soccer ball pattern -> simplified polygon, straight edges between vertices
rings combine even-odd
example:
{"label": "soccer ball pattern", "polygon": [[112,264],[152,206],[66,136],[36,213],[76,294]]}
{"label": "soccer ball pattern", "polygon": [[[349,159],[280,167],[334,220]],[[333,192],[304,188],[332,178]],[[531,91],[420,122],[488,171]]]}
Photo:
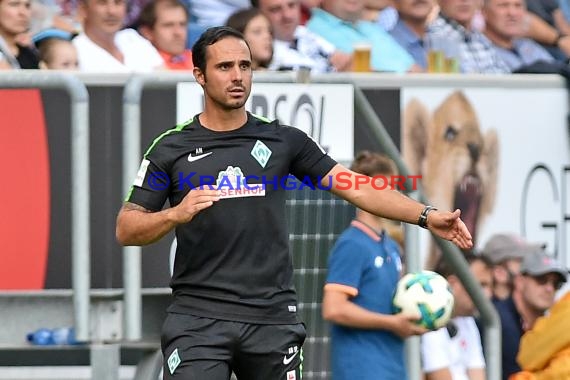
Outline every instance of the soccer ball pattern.
{"label": "soccer ball pattern", "polygon": [[420,315],[421,319],[417,323],[431,330],[435,330],[445,326],[450,319],[454,303],[454,298],[450,286],[446,279],[437,273],[424,270],[424,271],[413,273],[408,273],[399,280],[393,300],[393,304],[395,313],[404,313],[414,315]]}

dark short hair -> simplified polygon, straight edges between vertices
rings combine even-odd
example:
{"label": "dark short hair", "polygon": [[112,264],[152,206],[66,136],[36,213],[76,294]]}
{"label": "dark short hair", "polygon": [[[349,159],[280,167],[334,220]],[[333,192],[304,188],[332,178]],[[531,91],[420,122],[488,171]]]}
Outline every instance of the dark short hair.
{"label": "dark short hair", "polygon": [[241,9],[235,12],[230,16],[226,22],[226,26],[228,26],[235,29],[243,34],[248,25],[252,19],[260,15],[262,15],[261,11],[257,8],[244,8],[246,9]]}
{"label": "dark short hair", "polygon": [[397,175],[398,173],[397,167],[391,159],[385,155],[367,150],[358,152],[350,168],[354,172],[372,177],[378,175]]}
{"label": "dark short hair", "polygon": [[[468,264],[470,265],[475,262],[479,261],[483,263],[487,268],[491,269],[493,266],[492,262],[490,261],[488,257],[477,253],[473,251],[469,251],[464,253],[464,257]],[[451,267],[450,263],[446,261],[443,255],[442,255],[439,260],[434,271],[446,278],[455,273],[454,269]]]}
{"label": "dark short hair", "polygon": [[245,41],[249,50],[249,46],[242,33],[241,33],[233,28],[226,26],[215,26],[217,27],[212,27],[203,32],[193,46],[192,53],[193,65],[198,68],[204,73],[206,68],[206,50],[208,46],[212,45],[221,40],[230,37],[236,38]]}
{"label": "dark short hair", "polygon": [[139,28],[143,26],[150,28],[153,28],[156,23],[157,19],[157,10],[160,5],[163,5],[168,8],[182,8],[186,15],[187,21],[189,18],[189,14],[188,10],[184,4],[179,0],[152,0],[145,5],[140,14],[136,22],[135,26]]}
{"label": "dark short hair", "polygon": [[251,1],[251,6],[255,8],[259,8],[259,0],[251,0],[250,3]]}

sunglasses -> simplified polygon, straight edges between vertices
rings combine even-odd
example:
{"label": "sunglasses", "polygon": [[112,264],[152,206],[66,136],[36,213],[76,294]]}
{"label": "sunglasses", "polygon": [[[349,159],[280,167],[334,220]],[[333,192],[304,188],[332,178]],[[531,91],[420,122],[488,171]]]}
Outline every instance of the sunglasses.
{"label": "sunglasses", "polygon": [[552,285],[555,290],[559,290],[564,284],[564,281],[559,280],[561,279],[551,277],[547,275],[543,275],[541,276],[527,276],[532,278],[536,283],[542,286],[548,284]]}

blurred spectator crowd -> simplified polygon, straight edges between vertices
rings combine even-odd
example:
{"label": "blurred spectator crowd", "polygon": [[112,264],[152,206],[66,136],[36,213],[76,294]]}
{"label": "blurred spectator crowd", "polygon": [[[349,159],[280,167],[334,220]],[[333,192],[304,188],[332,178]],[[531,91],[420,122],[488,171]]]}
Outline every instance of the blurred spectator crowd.
{"label": "blurred spectator crowd", "polygon": [[[570,334],[567,323],[570,312],[570,295],[565,287],[568,277],[568,269],[549,252],[545,244],[530,242],[519,235],[511,233],[498,233],[491,236],[481,249],[466,253],[465,258],[469,265],[473,276],[485,296],[491,300],[500,318],[502,380],[560,380],[570,378]],[[434,270],[447,278],[456,300],[451,320],[446,327],[421,335],[422,366],[426,380],[454,379],[486,380],[486,358],[483,351],[484,328],[479,318],[479,314],[467,292],[445,260],[441,260]]]}
{"label": "blurred spectator crowd", "polygon": [[228,25],[242,32],[251,47],[254,70],[309,70],[314,73],[364,71],[384,72],[475,73],[558,73],[567,76],[570,47],[570,10],[566,0],[502,0],[427,0],[0,0],[0,69],[35,69],[78,70],[88,72],[147,72],[155,70],[189,70],[193,69],[191,47],[202,32],[210,26]]}

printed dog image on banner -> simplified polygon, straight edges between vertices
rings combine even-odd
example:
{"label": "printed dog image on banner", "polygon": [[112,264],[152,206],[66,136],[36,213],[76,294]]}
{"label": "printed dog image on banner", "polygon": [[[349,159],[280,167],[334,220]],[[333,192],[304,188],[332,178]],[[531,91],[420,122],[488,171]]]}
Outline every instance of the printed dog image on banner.
{"label": "printed dog image on banner", "polygon": [[[486,217],[492,212],[496,193],[499,155],[499,145],[496,129],[488,129],[485,134],[482,133],[476,111],[464,94],[460,91],[455,91],[431,112],[418,98],[411,98],[403,109],[402,122],[402,151],[403,157],[411,173],[421,175],[423,188],[428,199],[434,206],[443,210],[453,210],[459,208],[462,212],[461,216],[477,244],[477,234]],[[429,269],[433,269],[441,255],[432,240],[424,266]]]}

